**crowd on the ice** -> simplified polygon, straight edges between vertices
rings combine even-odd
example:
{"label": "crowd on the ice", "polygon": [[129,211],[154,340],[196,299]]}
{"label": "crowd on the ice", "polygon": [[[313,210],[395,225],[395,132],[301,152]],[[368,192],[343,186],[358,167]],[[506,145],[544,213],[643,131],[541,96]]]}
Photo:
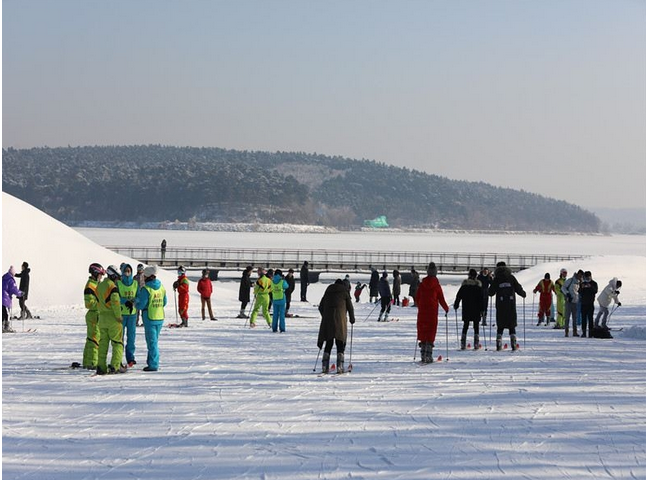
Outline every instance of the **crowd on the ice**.
{"label": "crowd on the ice", "polygon": [[[147,364],[143,371],[156,371],[159,367],[158,337],[165,320],[164,308],[167,304],[166,290],[157,277],[157,267],[138,264],[135,273],[129,264],[104,268],[97,262],[89,266],[89,276],[84,291],[86,314],[86,340],[82,363],[74,365],[96,370],[97,374],[120,373],[135,365],[136,327],[143,324],[147,349]],[[614,277],[600,293],[590,271],[578,271],[568,278],[568,271],[562,268],[555,282],[547,272],[532,291],[539,296],[537,312],[538,326],[554,323],[554,329],[563,329],[567,338],[572,324],[572,336],[579,337],[577,326],[581,326],[581,337],[611,338],[608,326],[611,303],[621,307],[618,297],[623,282]],[[467,334],[471,324],[473,329],[473,349],[481,349],[480,326],[487,326],[488,305],[495,296],[496,316],[496,350],[503,350],[503,332],[508,329],[512,351],[518,348],[516,295],[526,299],[526,293],[505,262],[499,262],[492,275],[486,267],[479,272],[471,268],[459,289],[453,304],[455,312],[462,306],[462,331],[459,348],[467,349]],[[380,275],[373,267],[368,285],[357,282],[354,289],[355,302],[359,302],[364,288],[369,289],[369,302],[381,307],[377,320],[387,322],[393,305],[417,307],[417,339],[422,363],[431,363],[438,325],[439,306],[448,316],[449,308],[437,275],[437,266],[431,261],[423,280],[414,268],[409,272],[409,294],[400,301],[402,279],[399,271],[394,269],[392,291],[386,270]],[[240,312],[237,318],[248,319],[250,327],[254,329],[259,312],[273,332],[286,332],[285,318],[290,316],[291,298],[296,286],[295,271],[290,268],[285,276],[281,270],[256,268],[257,278],[252,282],[253,267],[249,266],[242,272],[239,291]],[[321,320],[317,344],[324,351],[322,363],[323,373],[329,372],[331,349],[336,344],[337,355],[336,372],[344,372],[344,356],[347,339],[347,322],[355,323],[350,275],[327,287],[318,307]],[[12,266],[3,276],[3,332],[13,332],[10,312],[13,295],[20,299],[20,319],[33,318],[26,304],[29,288],[30,267],[25,261],[19,274]],[[190,283],[184,267],[179,266],[174,284],[175,310],[181,321],[170,326],[188,328]],[[201,317],[215,321],[211,299],[213,289],[209,269],[204,269],[196,287],[201,299]],[[300,300],[306,303],[309,281],[309,264],[305,260],[300,271]],[[595,319],[595,299],[600,307]],[[14,277],[20,277],[20,287],[16,285]],[[107,357],[111,346],[112,352],[109,364]],[[246,313],[250,304],[250,316]]]}

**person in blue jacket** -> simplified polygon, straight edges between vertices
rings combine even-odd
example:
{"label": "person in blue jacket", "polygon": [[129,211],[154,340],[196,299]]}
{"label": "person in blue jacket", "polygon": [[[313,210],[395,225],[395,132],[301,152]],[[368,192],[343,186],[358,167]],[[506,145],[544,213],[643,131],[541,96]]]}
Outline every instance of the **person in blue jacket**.
{"label": "person in blue jacket", "polygon": [[157,371],[159,367],[159,361],[158,338],[164,322],[164,308],[167,303],[167,297],[165,288],[156,277],[157,267],[153,265],[145,268],[144,272],[145,286],[138,291],[135,301],[135,307],[142,311],[142,316],[144,324],[146,342],[148,351],[147,360],[147,366],[142,370],[147,371]]}
{"label": "person in blue jacket", "polygon": [[285,332],[285,321],[286,299],[285,291],[289,288],[289,284],[284,278],[281,270],[277,269],[274,273],[274,275],[272,279],[271,288],[273,307],[272,330],[276,333],[280,328],[280,332]]}

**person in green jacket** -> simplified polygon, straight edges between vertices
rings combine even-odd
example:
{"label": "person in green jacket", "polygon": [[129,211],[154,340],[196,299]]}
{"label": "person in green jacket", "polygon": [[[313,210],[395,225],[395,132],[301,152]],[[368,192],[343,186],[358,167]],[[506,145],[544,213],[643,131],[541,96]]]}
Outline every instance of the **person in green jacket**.
{"label": "person in green jacket", "polygon": [[264,268],[260,267],[258,269],[258,278],[254,285],[254,293],[255,301],[250,320],[250,327],[254,328],[258,312],[262,307],[262,313],[267,323],[267,325],[271,327],[271,319],[269,315],[269,294],[271,290],[271,280],[265,276],[265,272]]}
{"label": "person in green jacket", "polygon": [[86,340],[83,355],[83,368],[95,370],[97,367],[100,332],[98,324],[99,320],[98,307],[97,287],[103,275],[105,275],[105,271],[101,265],[97,263],[92,263],[89,267],[89,271],[90,275],[84,289],[84,300],[85,308],[88,310],[85,317],[86,323]]}
{"label": "person in green jacket", "polygon": [[137,315],[138,310],[134,305],[135,298],[139,290],[138,282],[134,279],[131,265],[123,263],[121,266],[121,277],[116,283],[119,291],[121,307],[122,323],[124,331],[124,335],[127,339],[125,351],[127,366],[131,367],[136,364],[135,355],[135,350]]}
{"label": "person in green jacket", "polygon": [[[123,339],[123,330],[120,297],[116,281],[121,278],[116,266],[110,265],[106,270],[107,277],[98,285],[97,289],[99,320],[99,329],[100,333],[98,357],[97,374],[102,375],[109,373],[124,373],[127,369],[121,365],[124,350]],[[107,355],[111,343],[112,347],[112,355],[110,365],[107,365]]]}

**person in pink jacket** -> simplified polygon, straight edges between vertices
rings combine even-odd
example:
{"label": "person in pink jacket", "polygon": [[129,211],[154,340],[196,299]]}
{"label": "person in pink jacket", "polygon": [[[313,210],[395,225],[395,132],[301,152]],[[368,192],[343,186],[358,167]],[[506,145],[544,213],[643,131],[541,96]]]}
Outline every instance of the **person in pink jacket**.
{"label": "person in pink jacket", "polygon": [[207,268],[202,271],[202,278],[198,281],[197,290],[200,295],[201,301],[201,308],[202,320],[205,320],[205,305],[208,309],[210,320],[217,320],[214,316],[212,310],[211,297],[213,289],[212,284],[210,277],[210,272]]}

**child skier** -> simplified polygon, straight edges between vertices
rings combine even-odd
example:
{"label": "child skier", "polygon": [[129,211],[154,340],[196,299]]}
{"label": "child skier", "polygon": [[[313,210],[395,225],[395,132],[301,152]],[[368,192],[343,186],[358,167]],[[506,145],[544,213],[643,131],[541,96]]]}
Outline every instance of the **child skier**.
{"label": "child skier", "polygon": [[553,282],[551,281],[549,273],[545,273],[544,277],[536,286],[533,291],[534,294],[540,292],[539,300],[538,321],[537,326],[541,326],[545,317],[545,324],[549,325],[551,313],[552,301],[552,293],[555,292],[555,287]]}
{"label": "child skier", "polygon": [[181,266],[177,270],[178,278],[173,284],[173,289],[177,291],[179,296],[178,305],[179,314],[181,321],[180,327],[188,327],[189,288],[189,281],[186,276],[186,271],[185,267]]}
{"label": "child skier", "polygon": [[470,321],[473,322],[474,338],[474,350],[480,349],[479,334],[479,326],[486,302],[483,296],[481,283],[477,278],[478,272],[474,269],[469,270],[468,278],[464,280],[456,296],[454,304],[454,311],[458,309],[460,305],[460,301],[463,301],[462,314],[463,327],[460,346],[461,350],[466,350],[466,340]]}
{"label": "child skier", "polygon": [[362,284],[361,282],[357,282],[354,292],[355,300],[358,303],[360,301],[360,297],[362,292],[367,286],[367,284]]}
{"label": "child skier", "polygon": [[200,294],[201,304],[201,310],[202,320],[205,321],[205,307],[208,307],[208,309],[210,320],[214,321],[217,320],[214,316],[212,310],[211,297],[213,289],[212,284],[210,277],[210,272],[207,268],[202,271],[202,278],[198,281],[197,290]]}

